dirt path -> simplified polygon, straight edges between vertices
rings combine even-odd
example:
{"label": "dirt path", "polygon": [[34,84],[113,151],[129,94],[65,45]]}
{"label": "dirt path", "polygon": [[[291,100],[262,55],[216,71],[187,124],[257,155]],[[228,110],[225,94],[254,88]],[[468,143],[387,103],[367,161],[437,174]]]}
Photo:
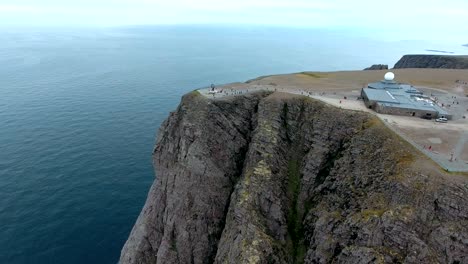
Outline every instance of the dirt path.
{"label": "dirt path", "polygon": [[461,136],[459,140],[456,145],[454,153],[454,157],[458,159],[461,157],[462,157],[463,151],[465,147],[465,145],[468,140],[468,130],[461,135]]}

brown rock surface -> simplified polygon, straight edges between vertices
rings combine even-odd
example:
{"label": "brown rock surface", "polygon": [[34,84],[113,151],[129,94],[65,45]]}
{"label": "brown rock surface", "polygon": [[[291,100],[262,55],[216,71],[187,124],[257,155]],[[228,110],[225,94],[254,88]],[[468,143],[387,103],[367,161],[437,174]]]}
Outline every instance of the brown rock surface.
{"label": "brown rock surface", "polygon": [[450,175],[442,173],[436,166],[390,131],[374,117],[361,112],[341,110],[308,98],[277,93],[271,94],[264,93],[213,100],[209,100],[194,92],[183,97],[180,107],[161,125],[153,157],[157,175],[144,207],[122,251],[120,263],[468,263],[468,178],[463,175]]}

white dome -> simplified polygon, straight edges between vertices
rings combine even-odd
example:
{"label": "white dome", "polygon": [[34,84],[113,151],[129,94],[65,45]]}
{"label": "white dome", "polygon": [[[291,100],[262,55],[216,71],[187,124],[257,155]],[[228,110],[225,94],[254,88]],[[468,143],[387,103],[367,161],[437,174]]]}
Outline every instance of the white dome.
{"label": "white dome", "polygon": [[390,72],[387,72],[384,77],[386,81],[393,81],[395,77],[394,73]]}

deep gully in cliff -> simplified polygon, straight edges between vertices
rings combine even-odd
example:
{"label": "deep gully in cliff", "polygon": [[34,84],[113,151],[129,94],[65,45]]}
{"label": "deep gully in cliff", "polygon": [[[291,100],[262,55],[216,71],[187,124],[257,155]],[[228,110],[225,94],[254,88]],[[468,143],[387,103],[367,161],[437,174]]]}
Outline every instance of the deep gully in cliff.
{"label": "deep gully in cliff", "polygon": [[[288,116],[289,112],[288,103],[284,103],[282,113],[283,126],[286,133],[286,139],[289,146],[288,157],[287,178],[288,180],[287,191],[290,203],[289,210],[287,213],[287,226],[290,239],[289,248],[289,253],[294,263],[303,263],[306,250],[304,242],[304,228],[302,223],[303,221],[304,212],[298,208],[299,204],[298,200],[301,187],[301,181],[302,177],[300,168],[304,153],[301,152],[302,138],[296,138],[291,130],[292,129],[300,130],[300,128],[291,128],[288,124]],[[300,111],[297,122],[298,126],[301,126],[304,114],[304,105],[301,103]]]}
{"label": "deep gully in cliff", "polygon": [[[303,148],[305,144],[303,127],[305,121],[304,117],[305,113],[305,102],[301,102],[299,113],[291,113],[287,102],[285,102],[280,115],[282,120],[282,125],[281,129],[284,129],[288,151],[285,157],[287,164],[286,172],[287,174],[287,197],[289,206],[286,212],[288,236],[288,241],[286,248],[289,256],[293,263],[303,263],[305,256],[307,247],[305,239],[305,228],[303,224],[306,215],[319,202],[320,197],[314,197],[312,201],[299,201],[299,195],[303,187],[301,183],[302,179],[302,170],[303,160],[308,151]],[[244,171],[248,151],[252,142],[252,134],[255,130],[257,125],[255,122],[260,99],[255,106],[254,110],[249,118],[250,122],[250,126],[243,135],[247,143],[239,155],[237,161],[237,165],[236,177],[233,177],[229,200],[225,207],[222,231],[225,228],[227,212],[231,204],[231,197],[237,183]],[[333,146],[326,155],[316,175],[313,187],[315,189],[324,183],[335,165],[335,161],[341,157],[344,150],[344,141],[342,140]],[[217,248],[210,258],[209,263],[213,263],[216,255]],[[289,120],[295,116],[294,120]],[[293,125],[288,124],[292,121]],[[219,244],[219,236],[217,239]],[[324,194],[321,191],[320,195]],[[313,233],[313,230],[308,231]]]}
{"label": "deep gully in cliff", "polygon": [[[231,203],[231,199],[236,186],[239,180],[243,174],[247,156],[252,140],[252,132],[256,129],[257,123],[256,124],[259,103],[263,97],[261,97],[256,102],[250,115],[247,119],[249,120],[249,127],[244,134],[240,129],[236,127],[236,129],[244,138],[246,142],[245,146],[241,148],[239,154],[236,158],[236,171],[234,177],[230,178],[231,184],[229,197],[224,209],[222,222],[221,227],[221,232],[217,235],[216,240],[218,241],[216,247],[213,251],[213,254],[210,255],[207,263],[214,263],[217,253],[219,246],[221,236],[226,226],[226,220]],[[263,96],[265,97],[270,94],[267,93]],[[221,109],[222,108],[215,104],[216,106]],[[220,109],[220,113],[223,113]],[[227,116],[226,119],[230,119]]]}

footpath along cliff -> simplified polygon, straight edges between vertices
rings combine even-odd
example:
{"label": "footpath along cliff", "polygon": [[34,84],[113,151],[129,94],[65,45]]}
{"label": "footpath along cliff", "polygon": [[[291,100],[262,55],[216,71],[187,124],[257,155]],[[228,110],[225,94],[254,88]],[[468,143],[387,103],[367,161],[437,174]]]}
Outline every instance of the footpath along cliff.
{"label": "footpath along cliff", "polygon": [[365,113],[335,108],[309,98],[278,93],[261,93],[211,100],[193,92],[184,96],[179,106],[161,126],[154,151],[153,160],[157,175],[144,207],[122,251],[120,263],[450,263],[468,263],[468,179],[466,175],[451,175],[441,172],[438,167],[385,127],[377,118]]}

